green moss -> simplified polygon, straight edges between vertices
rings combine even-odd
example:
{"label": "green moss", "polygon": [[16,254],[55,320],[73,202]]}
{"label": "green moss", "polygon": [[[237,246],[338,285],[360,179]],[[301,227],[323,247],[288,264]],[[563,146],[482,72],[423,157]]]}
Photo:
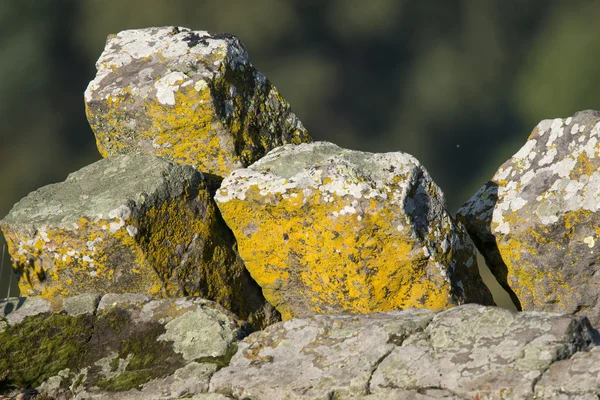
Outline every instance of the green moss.
{"label": "green moss", "polygon": [[27,317],[23,322],[7,329],[0,334],[0,378],[0,391],[4,388],[11,386],[22,387],[37,387],[46,379],[57,374],[65,368],[76,369],[80,367],[86,354],[85,347],[93,332],[93,317],[84,315],[75,317],[60,313],[50,315],[43,314]]}
{"label": "green moss", "polygon": [[[100,359],[99,355],[104,355],[111,351],[115,351],[118,356],[109,363],[110,371],[105,371],[111,376],[91,383],[102,389],[109,391],[122,391],[135,388],[153,379],[163,377],[173,373],[177,369],[185,365],[184,359],[173,351],[171,342],[157,340],[165,331],[165,327],[157,323],[136,324],[135,332],[129,330],[133,324],[129,314],[115,307],[99,315],[97,330],[101,335],[98,345],[98,355],[93,359]],[[102,377],[102,371],[93,371],[92,376]],[[123,371],[118,371],[123,361],[126,365]]]}

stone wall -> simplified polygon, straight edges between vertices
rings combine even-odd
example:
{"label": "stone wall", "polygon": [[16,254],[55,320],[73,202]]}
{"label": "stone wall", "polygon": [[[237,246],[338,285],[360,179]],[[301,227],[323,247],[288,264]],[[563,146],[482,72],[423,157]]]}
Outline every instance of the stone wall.
{"label": "stone wall", "polygon": [[[597,257],[600,174],[598,167],[600,112],[585,111],[568,118],[540,122],[524,145],[454,216],[446,210],[445,196],[416,158],[401,152],[376,154],[344,149],[331,143],[315,142],[270,81],[253,66],[243,45],[236,37],[174,27],[129,30],[110,36],[97,64],[98,73],[85,92],[86,113],[104,159],[73,173],[63,182],[41,188],[20,201],[0,223],[23,297],[0,301],[0,391],[29,398],[206,399],[425,399],[429,398],[472,399],[597,398],[600,392],[598,333],[593,327],[600,323]],[[476,246],[519,312],[498,309],[478,270]]]}

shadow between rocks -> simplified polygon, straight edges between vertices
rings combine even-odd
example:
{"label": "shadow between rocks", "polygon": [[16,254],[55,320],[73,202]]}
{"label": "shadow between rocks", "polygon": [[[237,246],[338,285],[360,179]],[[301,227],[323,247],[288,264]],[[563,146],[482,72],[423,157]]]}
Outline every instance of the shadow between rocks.
{"label": "shadow between rocks", "polygon": [[499,251],[497,241],[492,232],[491,222],[492,223],[491,213],[498,201],[498,185],[492,181],[488,181],[485,186],[479,192],[488,194],[487,199],[478,199],[485,202],[487,206],[480,214],[490,213],[490,217],[488,221],[478,221],[470,215],[457,214],[457,219],[463,223],[475,245],[485,260],[486,264],[496,279],[499,284],[507,293],[518,311],[523,311],[522,306],[517,296],[510,286],[507,281],[508,269]]}

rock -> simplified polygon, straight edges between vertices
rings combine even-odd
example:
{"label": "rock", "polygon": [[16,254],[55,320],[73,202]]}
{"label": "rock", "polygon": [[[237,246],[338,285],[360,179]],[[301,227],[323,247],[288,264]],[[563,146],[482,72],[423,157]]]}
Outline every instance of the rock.
{"label": "rock", "polygon": [[[82,314],[72,315],[67,312],[71,298],[55,297],[48,312],[30,314],[14,323],[9,322],[11,313],[3,314],[1,319],[9,325],[0,335],[0,393],[4,387],[37,388],[40,394],[55,398],[59,397],[81,399],[168,399],[207,392],[210,377],[219,367],[226,365],[236,350],[236,343],[244,336],[244,331],[233,315],[218,304],[203,299],[187,298],[155,300],[116,294],[103,295],[99,306]],[[34,298],[26,298],[15,312],[39,301]],[[13,302],[0,301],[0,309],[6,309],[6,305]],[[87,301],[84,296],[77,296],[76,301]]]}
{"label": "rock", "polygon": [[204,172],[223,177],[234,169],[250,165],[273,148],[286,143],[309,142],[310,138],[299,119],[292,113],[289,105],[265,76],[254,68],[243,45],[236,37],[228,34],[218,35],[176,27],[165,27],[123,31],[108,38],[105,49],[96,64],[97,74],[85,92],[86,111],[101,154],[105,157],[122,153],[141,152],[159,155],[183,164],[191,165]]}
{"label": "rock", "polygon": [[467,302],[494,304],[491,295],[480,278],[472,243],[463,227],[455,223],[445,210],[445,200],[441,191],[416,159],[404,153],[373,154],[342,149],[330,143],[321,142],[312,144],[286,145],[272,151],[265,157],[246,169],[237,170],[224,180],[215,198],[225,220],[236,236],[240,254],[252,276],[262,288],[265,296],[286,319],[314,314],[365,313],[412,307],[443,309]]}
{"label": "rock", "polygon": [[[564,375],[557,370],[579,362],[580,368],[590,367],[598,352],[581,353],[592,344],[594,333],[587,319],[569,315],[534,312],[516,313],[504,309],[468,304],[441,312],[417,309],[358,316],[320,316],[277,323],[242,340],[228,366],[218,371],[212,376],[209,390],[240,399],[330,399],[334,398],[371,400],[408,398],[413,399],[443,398],[450,399],[527,399],[540,398],[553,399],[560,394],[571,396],[600,393],[598,368]],[[575,382],[566,384],[567,379],[585,375],[589,386],[585,387]],[[535,383],[552,381],[552,389],[538,388]]]}
{"label": "rock", "polygon": [[544,120],[535,128],[522,148],[499,168],[495,174],[458,212],[458,217],[466,226],[498,281],[510,292],[518,309],[565,312],[588,316],[594,326],[600,323],[600,270],[598,264],[600,237],[600,163],[599,156],[600,112],[584,111],[566,119]]}
{"label": "rock", "polygon": [[270,305],[266,303],[258,285],[251,279],[235,249],[235,239],[223,221],[208,191],[202,174],[191,167],[178,165],[157,157],[145,155],[123,155],[101,160],[70,175],[64,182],[43,187],[20,201],[0,223],[6,238],[13,265],[19,276],[21,293],[30,296],[52,297],[86,293],[128,292],[163,297],[191,295],[204,297],[218,302],[259,327],[278,320]]}

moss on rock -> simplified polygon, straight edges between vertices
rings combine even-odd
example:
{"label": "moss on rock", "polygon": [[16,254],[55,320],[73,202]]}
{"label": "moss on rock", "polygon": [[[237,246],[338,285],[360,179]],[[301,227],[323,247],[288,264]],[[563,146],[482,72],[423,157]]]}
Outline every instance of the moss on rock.
{"label": "moss on rock", "polygon": [[49,314],[45,313],[27,317],[19,324],[7,327],[0,335],[0,389],[12,386],[23,387],[36,387],[48,378],[67,368],[76,369],[82,366],[87,356],[87,350],[86,345],[93,333],[94,320],[91,315],[70,316],[65,313],[57,313]]}

